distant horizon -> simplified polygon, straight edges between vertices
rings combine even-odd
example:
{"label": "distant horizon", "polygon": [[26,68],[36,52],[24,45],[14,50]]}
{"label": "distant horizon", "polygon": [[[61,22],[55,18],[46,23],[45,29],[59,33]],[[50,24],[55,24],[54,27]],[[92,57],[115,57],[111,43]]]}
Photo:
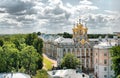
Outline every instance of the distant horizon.
{"label": "distant horizon", "polygon": [[[0,35],[8,35],[21,34],[30,34],[35,32],[29,32],[27,33],[5,33],[1,34],[0,32]],[[47,33],[41,32],[41,34],[63,34],[65,32],[57,33]],[[115,32],[111,33],[86,33],[89,34],[114,34]],[[72,34],[74,33],[70,33],[68,32],[66,33]],[[40,32],[39,30],[38,32]],[[37,33],[36,31],[35,33]],[[119,33],[119,32],[118,31],[118,33]]]}

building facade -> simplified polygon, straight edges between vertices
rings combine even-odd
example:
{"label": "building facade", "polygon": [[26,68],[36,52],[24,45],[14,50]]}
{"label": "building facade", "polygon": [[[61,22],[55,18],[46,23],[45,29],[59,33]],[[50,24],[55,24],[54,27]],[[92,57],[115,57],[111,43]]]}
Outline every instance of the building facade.
{"label": "building facade", "polygon": [[[72,30],[73,30],[73,37],[72,39],[68,38],[66,38],[60,37],[51,41],[52,40],[46,41],[44,41],[44,47],[43,49],[46,54],[56,59],[57,59],[58,63],[58,65],[60,64],[61,60],[64,56],[67,53],[71,53],[75,55],[79,60],[80,58],[80,61],[82,64],[83,69],[87,71],[90,70],[92,71],[93,69],[93,46],[91,46],[90,42],[89,44],[89,38],[88,40],[87,34],[88,28],[84,26],[80,22],[76,24]],[[91,44],[93,45],[93,43]]]}
{"label": "building facade", "polygon": [[82,69],[89,72],[93,72],[94,71],[95,76],[98,78],[112,78],[114,75],[114,71],[112,69],[112,63],[110,55],[110,49],[111,47],[116,45],[120,45],[120,39],[116,36],[112,37],[114,38],[109,39],[107,35],[104,39],[101,37],[100,37],[97,39],[88,39],[87,34],[88,28],[84,26],[83,25],[83,24],[79,22],[80,23],[78,23],[74,26],[72,30],[73,32],[73,37],[72,39],[68,38],[58,37],[59,36],[52,38],[54,37],[49,37],[49,39],[47,35],[46,39],[43,39],[44,41],[43,51],[49,56],[57,60],[58,65],[59,65],[62,59],[65,55],[66,53],[70,53],[75,55],[80,61],[82,65]]}
{"label": "building facade", "polygon": [[97,78],[113,78],[114,76],[114,72],[112,68],[112,62],[110,54],[110,48],[112,48],[114,46],[118,45],[117,41],[115,40],[110,41],[112,40],[109,41],[108,39],[107,41],[103,41],[96,45],[95,45],[93,50],[94,54],[94,73]]}

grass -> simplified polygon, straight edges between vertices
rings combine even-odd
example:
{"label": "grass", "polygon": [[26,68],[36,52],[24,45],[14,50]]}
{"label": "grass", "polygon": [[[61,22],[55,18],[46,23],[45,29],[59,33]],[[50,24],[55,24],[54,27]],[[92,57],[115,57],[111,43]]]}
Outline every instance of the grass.
{"label": "grass", "polygon": [[52,68],[52,62],[48,59],[44,57],[43,58],[43,65],[44,63],[43,69],[47,70],[51,70]]}

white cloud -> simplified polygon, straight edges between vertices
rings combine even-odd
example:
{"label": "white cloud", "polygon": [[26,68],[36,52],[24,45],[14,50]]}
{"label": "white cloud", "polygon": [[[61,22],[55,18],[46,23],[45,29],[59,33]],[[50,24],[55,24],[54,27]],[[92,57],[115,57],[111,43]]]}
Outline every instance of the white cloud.
{"label": "white cloud", "polygon": [[94,4],[93,3],[87,0],[82,0],[84,1],[80,1],[80,4],[90,5]]}
{"label": "white cloud", "polygon": [[[115,16],[120,12],[116,12],[111,10],[101,10],[100,7],[96,6],[95,6],[93,2],[89,0],[80,0],[80,2],[78,2],[78,5],[71,5],[73,4],[68,2],[64,4],[62,0],[46,0],[46,4],[43,0],[16,0],[13,2],[12,0],[6,1],[8,0],[2,0],[0,4],[0,28],[4,29],[2,30],[0,30],[1,32],[5,33],[5,29],[6,30],[10,29],[8,30],[12,33],[21,32],[28,32],[39,31],[51,33],[69,32],[72,33],[72,28],[75,20],[79,17],[86,22],[89,29],[89,33],[95,33],[95,32],[100,33],[111,32],[114,30],[110,30],[114,27],[119,27],[120,16],[119,15]],[[11,32],[11,30],[14,30],[14,32]],[[98,32],[98,30],[102,30],[100,31]],[[118,28],[114,29],[117,30],[117,29]],[[6,32],[7,34],[8,32],[6,31]],[[114,21],[114,25],[113,23]]]}

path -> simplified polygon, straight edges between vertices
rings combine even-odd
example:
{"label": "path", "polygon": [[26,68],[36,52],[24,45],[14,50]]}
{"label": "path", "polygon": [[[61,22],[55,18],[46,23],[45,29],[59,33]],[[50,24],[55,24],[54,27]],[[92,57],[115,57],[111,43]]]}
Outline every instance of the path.
{"label": "path", "polygon": [[53,66],[57,67],[57,61],[48,57],[47,55],[43,54],[43,57],[47,59],[52,62]]}

